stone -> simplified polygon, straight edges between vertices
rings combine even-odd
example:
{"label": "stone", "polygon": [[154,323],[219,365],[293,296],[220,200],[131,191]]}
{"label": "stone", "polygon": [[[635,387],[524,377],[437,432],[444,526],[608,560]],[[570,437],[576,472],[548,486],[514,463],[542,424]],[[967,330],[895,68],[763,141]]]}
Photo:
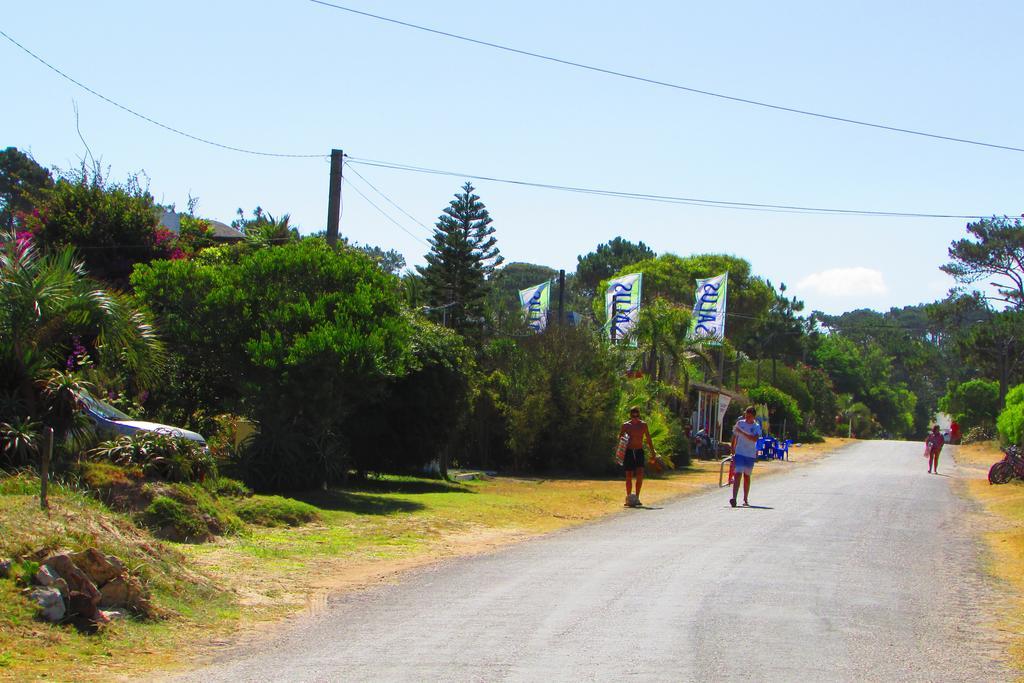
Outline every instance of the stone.
{"label": "stone", "polygon": [[141,585],[137,579],[126,576],[120,576],[106,584],[100,589],[101,595],[100,607],[106,608],[121,607],[127,607],[144,612],[142,604],[148,601]]}
{"label": "stone", "polygon": [[57,588],[65,599],[66,600],[70,592],[70,589],[66,581],[62,578],[58,578],[53,584],[52,587]]}
{"label": "stone", "polygon": [[[101,594],[95,585],[83,571],[77,567],[68,555],[60,554],[47,559],[42,565],[55,570],[66,582],[69,589],[69,601],[72,611],[89,618],[95,615],[97,607],[101,599]],[[87,600],[92,607],[86,607],[83,600]]]}
{"label": "stone", "polygon": [[65,617],[66,609],[63,599],[58,589],[51,587],[41,587],[33,590],[29,595],[30,599],[38,605],[40,609],[40,616],[47,621],[52,622],[59,622]]}
{"label": "stone", "polygon": [[35,583],[44,587],[51,586],[57,581],[61,579],[60,575],[51,567],[44,565],[39,567],[33,578]]}
{"label": "stone", "polygon": [[97,605],[92,596],[76,590],[72,590],[69,595],[69,606],[71,612],[89,620],[96,620],[99,612]]}
{"label": "stone", "polygon": [[0,559],[0,578],[10,578],[11,574],[12,564],[12,560],[8,559]]}
{"label": "stone", "polygon": [[91,579],[96,586],[100,586],[107,582],[124,573],[124,568],[119,559],[111,555],[105,555],[95,548],[89,548],[81,552],[70,555],[71,561]]}

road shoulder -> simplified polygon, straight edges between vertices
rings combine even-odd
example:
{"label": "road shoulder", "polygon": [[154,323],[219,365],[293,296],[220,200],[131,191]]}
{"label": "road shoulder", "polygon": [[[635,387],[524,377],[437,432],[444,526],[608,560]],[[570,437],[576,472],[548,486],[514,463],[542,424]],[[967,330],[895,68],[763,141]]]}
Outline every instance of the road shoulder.
{"label": "road shoulder", "polygon": [[951,454],[956,461],[958,474],[955,488],[959,493],[975,503],[980,515],[980,533],[985,543],[985,569],[998,584],[998,589],[1008,597],[993,616],[994,627],[1007,637],[1009,662],[1024,678],[1024,482],[1017,481],[1002,485],[990,485],[987,480],[988,468],[1003,457],[994,441],[950,448]]}

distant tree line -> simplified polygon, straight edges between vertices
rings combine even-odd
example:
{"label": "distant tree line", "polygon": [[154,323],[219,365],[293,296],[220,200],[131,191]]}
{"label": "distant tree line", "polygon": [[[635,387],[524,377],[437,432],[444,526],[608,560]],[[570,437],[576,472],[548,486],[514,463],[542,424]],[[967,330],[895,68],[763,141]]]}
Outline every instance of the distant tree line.
{"label": "distant tree line", "polygon": [[[370,245],[327,246],[321,235],[302,236],[286,213],[277,218],[259,207],[233,223],[246,237],[237,244],[216,244],[208,221],[189,211],[176,234],[159,225],[160,207],[137,177],[113,183],[95,166],[54,173],[13,147],[0,153],[0,220],[3,231],[3,297],[0,322],[1,422],[6,454],[49,423],[60,424],[68,457],[88,439],[73,426],[60,386],[88,386],[131,413],[211,433],[236,430],[243,421],[259,427],[255,437],[220,453],[226,464],[259,489],[312,488],[354,476],[460,466],[519,472],[600,473],[610,471],[615,428],[629,405],[641,404],[659,449],[684,465],[691,457],[686,427],[692,411],[692,382],[722,383],[743,399],[767,407],[773,428],[805,441],[832,434],[921,438],[940,408],[964,424],[1020,439],[1013,416],[1024,372],[1023,230],[1019,220],[995,218],[967,225],[967,237],[952,244],[946,270],[965,285],[998,277],[997,308],[980,293],[960,288],[941,301],[882,312],[804,313],[804,303],[753,272],[750,262],[722,254],[674,255],[617,237],[578,257],[576,272],[566,274],[565,308],[578,314],[574,326],[554,317],[543,334],[528,330],[517,303],[517,290],[556,277],[557,270],[543,264],[505,263],[498,245],[498,225],[471,183],[463,185],[438,217],[424,265],[405,272],[402,254]],[[603,289],[609,278],[635,272],[644,273],[644,299],[634,347],[609,344],[604,335]],[[687,335],[696,279],[727,271],[730,277],[726,336],[720,350],[695,343]]]}

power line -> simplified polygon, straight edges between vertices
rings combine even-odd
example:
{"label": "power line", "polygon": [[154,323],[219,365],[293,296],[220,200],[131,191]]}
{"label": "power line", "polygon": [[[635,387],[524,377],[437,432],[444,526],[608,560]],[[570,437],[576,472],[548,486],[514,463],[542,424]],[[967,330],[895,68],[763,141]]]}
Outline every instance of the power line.
{"label": "power line", "polygon": [[432,232],[432,229],[423,223],[406,211],[400,206],[386,195],[347,162],[344,162],[346,166],[367,185],[394,207],[420,226],[427,230]]}
{"label": "power line", "polygon": [[204,144],[231,151],[259,156],[285,158],[319,158],[329,156],[324,154],[296,154],[278,153],[255,150],[227,145],[191,134],[163,123],[119,103],[84,84],[52,65],[4,32],[0,29],[0,35],[21,50],[52,71],[73,84],[112,105],[142,120],[173,133]]}
{"label": "power line", "polygon": [[560,185],[414,166],[406,164],[354,157],[348,157],[350,163],[402,171],[474,179],[544,189],[588,194],[634,200],[742,210],[827,215],[842,215],[874,217],[926,218],[959,219],[975,220],[987,217],[982,215],[922,213],[918,212],[898,212],[789,205],[731,201],[640,193]]}
{"label": "power line", "polygon": [[401,230],[411,237],[429,248],[431,245],[417,235],[410,231],[382,209],[359,189],[356,185],[352,184],[350,179],[347,184],[368,203],[383,216]]}
{"label": "power line", "polygon": [[470,37],[403,21],[320,0],[308,0],[312,3],[357,15],[453,39],[540,60],[629,80],[749,105],[842,123],[964,144],[1024,153],[1024,148],[938,134],[811,111],[715,92],[586,64]]}

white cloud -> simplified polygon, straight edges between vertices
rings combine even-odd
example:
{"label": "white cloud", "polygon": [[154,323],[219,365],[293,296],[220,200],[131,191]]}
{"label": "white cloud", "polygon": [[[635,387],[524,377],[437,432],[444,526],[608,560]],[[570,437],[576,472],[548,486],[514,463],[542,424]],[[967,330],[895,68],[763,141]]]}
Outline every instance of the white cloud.
{"label": "white cloud", "polygon": [[796,285],[796,289],[814,292],[821,295],[846,297],[863,295],[867,294],[878,295],[886,294],[888,290],[883,275],[880,271],[862,267],[829,269],[809,275],[804,278]]}

